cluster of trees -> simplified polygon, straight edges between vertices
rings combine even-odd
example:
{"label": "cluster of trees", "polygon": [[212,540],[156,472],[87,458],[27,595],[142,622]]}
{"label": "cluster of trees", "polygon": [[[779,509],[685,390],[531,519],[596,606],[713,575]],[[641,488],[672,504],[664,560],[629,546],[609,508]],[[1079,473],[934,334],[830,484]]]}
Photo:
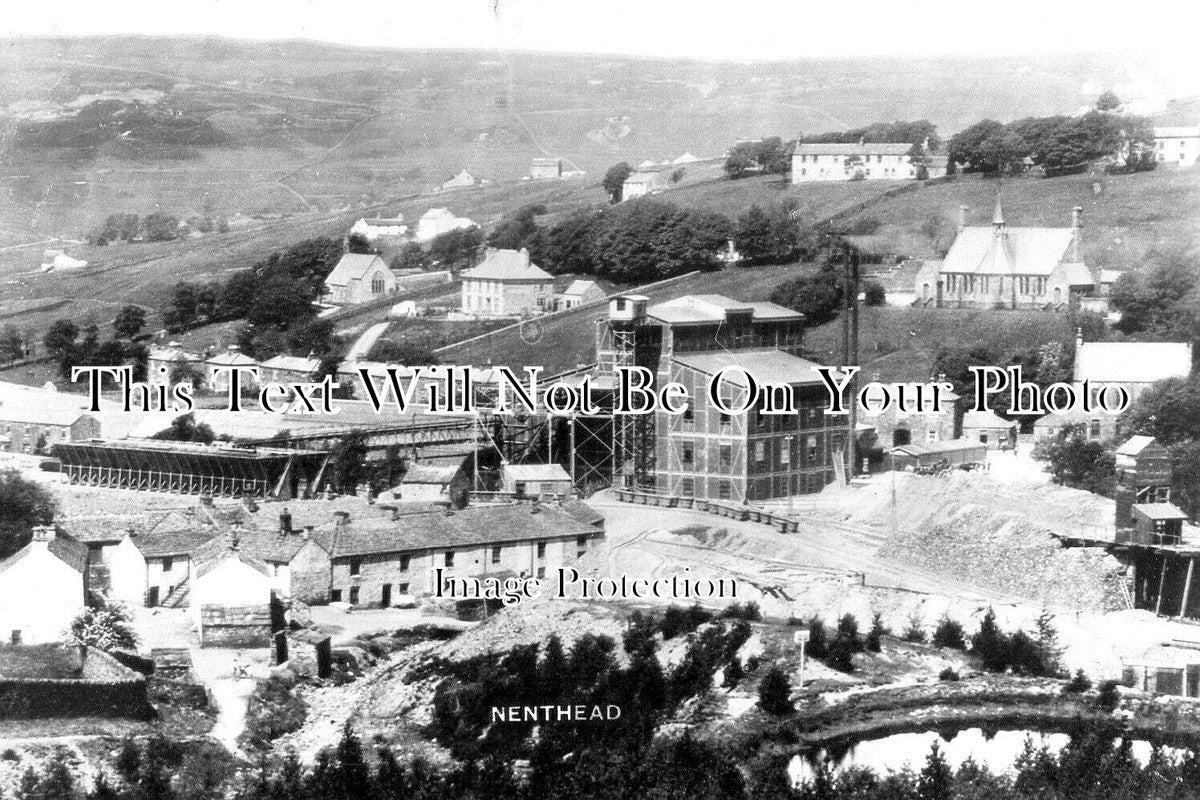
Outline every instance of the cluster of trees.
{"label": "cluster of trees", "polygon": [[109,602],[102,605],[89,606],[80,611],[72,621],[68,634],[70,641],[75,644],[98,648],[106,651],[119,648],[134,649],[138,642],[138,637],[134,628],[133,615],[129,607],[121,603]]}
{"label": "cluster of trees", "polygon": [[805,135],[799,140],[808,143],[857,143],[861,141],[869,143],[907,143],[920,146],[928,139],[930,151],[935,151],[940,147],[941,141],[935,124],[926,119],[913,121],[878,122],[865,126],[838,132],[829,132],[813,135]]}
{"label": "cluster of trees", "polygon": [[175,286],[171,302],[163,314],[168,330],[182,330],[200,323],[244,319],[248,323],[238,332],[238,342],[242,349],[255,358],[268,358],[286,350],[309,352],[322,356],[335,350],[340,344],[333,335],[332,322],[317,318],[314,303],[324,292],[324,281],[342,255],[341,243],[331,238],[317,238],[303,241],[256,264],[249,269],[234,273],[227,281],[198,284],[182,282]]}
{"label": "cluster of trees", "polygon": [[434,238],[424,246],[416,242],[407,242],[389,264],[392,269],[464,269],[475,265],[478,261],[484,238],[482,230],[476,227],[449,231]]}
{"label": "cluster of trees", "polygon": [[978,658],[985,669],[997,672],[1011,670],[1015,673],[1036,676],[1059,677],[1061,672],[1060,663],[1061,653],[1051,615],[1044,611],[1037,620],[1035,635],[1031,636],[1020,629],[1009,634],[1001,630],[996,621],[994,610],[989,607],[981,621],[979,630],[971,637],[970,652]]}
{"label": "cluster of trees", "polygon": [[19,360],[31,354],[31,344],[28,340],[28,336],[12,324],[6,324],[0,331],[0,363],[4,363]]}
{"label": "cluster of trees", "polygon": [[1080,489],[1111,497],[1115,484],[1115,455],[1111,444],[1090,438],[1086,424],[1082,422],[1065,426],[1048,439],[1037,442],[1033,452],[1033,458],[1045,462],[1055,484]]}
{"label": "cluster of trees", "polygon": [[1113,285],[1110,298],[1111,307],[1120,313],[1120,319],[1113,327],[1128,335],[1148,340],[1200,342],[1200,293],[1197,289],[1198,264],[1195,259],[1180,253],[1150,253],[1146,268],[1137,272],[1124,272]]}
{"label": "cluster of trees", "polygon": [[0,470],[0,512],[0,561],[30,543],[32,527],[52,524],[57,508],[53,497],[43,484],[24,479],[17,470]]}
{"label": "cluster of trees", "polygon": [[1007,124],[987,118],[954,135],[949,142],[948,153],[951,163],[968,163],[966,171],[990,174],[1006,174],[1022,171],[1026,157],[1044,168],[1044,174],[1051,176],[1085,168],[1087,164],[1103,157],[1125,154],[1130,169],[1153,169],[1153,123],[1147,118],[1116,113],[1108,98],[1102,96],[1097,108],[1081,116],[1026,117]]}
{"label": "cluster of trees", "polygon": [[146,324],[146,312],[142,307],[130,305],[123,307],[113,321],[114,338],[101,341],[99,326],[93,323],[81,328],[70,319],[57,319],[43,337],[44,350],[57,361],[62,378],[69,379],[72,367],[84,365],[106,366],[133,365],[133,380],[145,380],[148,354],[148,348],[136,339]]}
{"label": "cluster of trees", "polygon": [[733,233],[734,240],[743,260],[741,264],[747,266],[768,263],[787,263],[811,257],[818,247],[816,236],[808,227],[802,226],[798,210],[798,201],[793,197],[767,206],[753,205],[737,218]]}
{"label": "cluster of trees", "polygon": [[[945,347],[939,350],[934,361],[934,374],[944,374],[967,408],[975,405],[975,380],[969,368],[977,365],[1021,366],[1023,379],[1045,388],[1056,382],[1070,382],[1073,376],[1074,358],[1074,347],[1063,341],[1048,341],[1036,347],[1020,348],[1000,348],[985,344]],[[1008,395],[989,395],[988,402],[990,407],[1002,415],[1006,414],[1009,400]]]}
{"label": "cluster of trees", "polygon": [[[170,241],[181,237],[185,230],[178,217],[161,211],[157,211],[143,216],[130,213],[116,213],[108,216],[105,222],[87,235],[88,243],[95,245],[107,245],[114,242],[123,242],[138,241],[155,242]],[[228,229],[226,222],[223,228]],[[215,226],[219,223],[211,223]]]}
{"label": "cluster of trees", "polygon": [[832,259],[824,262],[818,269],[779,284],[770,296],[770,301],[805,314],[807,326],[817,326],[836,319],[845,297],[845,282],[842,268]]}
{"label": "cluster of trees", "polygon": [[791,169],[791,157],[795,147],[795,141],[785,143],[777,136],[757,140],[738,142],[729,150],[723,170],[729,178],[736,179],[752,174],[784,174]]}
{"label": "cluster of trees", "polygon": [[541,228],[525,242],[535,263],[553,274],[572,273],[592,274],[621,283],[641,283],[663,279],[691,271],[715,269],[721,266],[716,255],[732,234],[733,225],[723,214],[684,208],[660,201],[641,198],[598,211],[578,211],[550,226]]}

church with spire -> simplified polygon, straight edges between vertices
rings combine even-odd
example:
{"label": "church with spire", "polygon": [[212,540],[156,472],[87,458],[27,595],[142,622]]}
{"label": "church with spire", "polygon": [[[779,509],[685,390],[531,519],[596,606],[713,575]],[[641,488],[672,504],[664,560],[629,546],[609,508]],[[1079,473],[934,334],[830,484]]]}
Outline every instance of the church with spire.
{"label": "church with spire", "polygon": [[1070,227],[1011,227],[1006,222],[1001,202],[998,196],[990,226],[967,226],[967,206],[961,206],[957,235],[944,261],[928,261],[916,277],[915,305],[955,308],[989,308],[1061,310],[1080,298],[1096,295],[1099,285],[1085,263],[1082,251],[1082,207],[1074,207]]}

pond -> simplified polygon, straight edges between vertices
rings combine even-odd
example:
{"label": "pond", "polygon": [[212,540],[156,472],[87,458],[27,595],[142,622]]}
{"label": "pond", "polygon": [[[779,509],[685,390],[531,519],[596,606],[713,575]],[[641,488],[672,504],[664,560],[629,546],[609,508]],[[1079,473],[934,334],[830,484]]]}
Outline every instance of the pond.
{"label": "pond", "polygon": [[[985,732],[978,727],[947,734],[931,731],[896,734],[873,740],[864,740],[850,747],[844,754],[836,753],[832,756],[834,774],[853,767],[866,767],[881,775],[908,767],[917,772],[922,768],[934,742],[938,742],[940,749],[951,768],[956,769],[969,758],[997,773],[1008,772],[1024,748],[1026,739],[1031,738],[1035,747],[1045,746],[1051,753],[1056,753],[1066,745],[1070,738],[1068,734],[1027,730],[1005,730]],[[811,755],[796,755],[788,765],[790,778],[797,784],[811,779],[816,761]],[[1146,740],[1133,740],[1131,753],[1144,765],[1148,759],[1153,747]],[[1165,748],[1168,754],[1182,753],[1174,748]],[[824,758],[829,755],[822,750],[816,757]]]}

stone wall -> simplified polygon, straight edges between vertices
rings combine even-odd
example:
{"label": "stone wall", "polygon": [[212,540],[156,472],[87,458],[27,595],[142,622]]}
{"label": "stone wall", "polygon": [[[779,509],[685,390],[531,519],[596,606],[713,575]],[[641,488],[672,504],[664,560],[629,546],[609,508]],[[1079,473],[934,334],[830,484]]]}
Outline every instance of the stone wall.
{"label": "stone wall", "polygon": [[54,717],[91,717],[149,719],[156,714],[148,699],[145,679],[102,651],[89,649],[81,653],[80,678],[0,678],[0,719],[32,719]]}
{"label": "stone wall", "polygon": [[239,606],[205,605],[200,610],[201,631],[200,642],[202,647],[268,647],[272,641],[272,631],[270,609],[266,606]]}

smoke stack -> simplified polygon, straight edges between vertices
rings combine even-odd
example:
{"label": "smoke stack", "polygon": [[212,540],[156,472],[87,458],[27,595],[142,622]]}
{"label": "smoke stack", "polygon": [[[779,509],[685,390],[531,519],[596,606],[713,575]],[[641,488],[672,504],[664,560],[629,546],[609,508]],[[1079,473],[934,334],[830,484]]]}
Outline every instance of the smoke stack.
{"label": "smoke stack", "polygon": [[279,530],[281,535],[289,535],[292,531],[292,516],[286,507],[279,513]]}
{"label": "smoke stack", "polygon": [[1082,331],[1082,327],[1077,327],[1076,332],[1076,336],[1075,340],[1077,353],[1081,347],[1083,343]]}
{"label": "smoke stack", "polygon": [[1072,227],[1077,229],[1082,228],[1082,217],[1083,209],[1080,205],[1073,208],[1072,215]]}
{"label": "smoke stack", "polygon": [[967,205],[960,205],[959,210],[958,231],[961,232],[966,227],[967,221],[967,213],[969,209]]}

